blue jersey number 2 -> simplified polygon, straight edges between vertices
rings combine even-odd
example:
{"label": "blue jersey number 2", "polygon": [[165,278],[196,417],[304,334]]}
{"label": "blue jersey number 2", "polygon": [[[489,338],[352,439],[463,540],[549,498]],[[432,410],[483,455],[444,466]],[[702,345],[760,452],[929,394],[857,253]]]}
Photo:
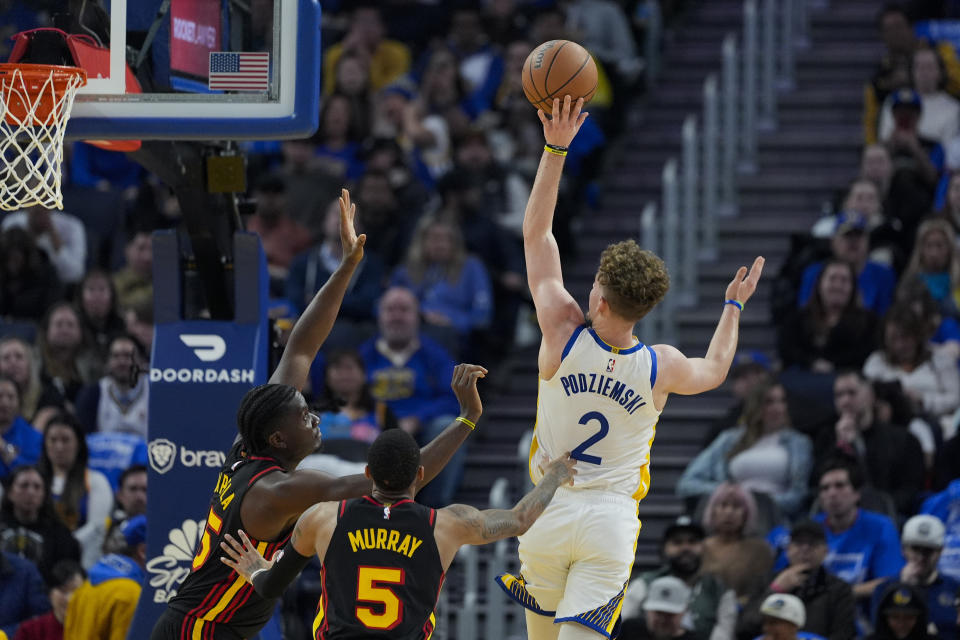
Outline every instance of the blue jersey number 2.
{"label": "blue jersey number 2", "polygon": [[580,425],[585,425],[594,420],[600,423],[600,430],[594,434],[578,446],[571,452],[570,457],[576,460],[592,464],[601,465],[602,457],[584,453],[587,449],[601,440],[608,434],[609,428],[609,423],[605,416],[599,412],[595,411],[591,411],[582,416],[579,422]]}

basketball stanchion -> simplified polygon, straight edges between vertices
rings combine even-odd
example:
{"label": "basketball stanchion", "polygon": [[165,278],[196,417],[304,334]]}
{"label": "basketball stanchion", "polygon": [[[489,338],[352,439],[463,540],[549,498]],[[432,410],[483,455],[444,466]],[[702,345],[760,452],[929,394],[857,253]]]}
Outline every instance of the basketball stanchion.
{"label": "basketball stanchion", "polygon": [[25,64],[0,64],[0,178],[0,210],[13,211],[35,205],[62,210],[61,177],[64,135],[77,90],[87,82],[84,69],[55,65]]}

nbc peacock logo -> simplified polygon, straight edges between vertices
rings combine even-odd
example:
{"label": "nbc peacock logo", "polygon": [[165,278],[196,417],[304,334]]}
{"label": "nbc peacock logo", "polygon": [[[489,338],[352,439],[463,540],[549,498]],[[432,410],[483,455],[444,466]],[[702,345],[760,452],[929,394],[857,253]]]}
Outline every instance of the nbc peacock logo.
{"label": "nbc peacock logo", "polygon": [[173,597],[191,570],[191,564],[205,525],[204,521],[187,519],[179,526],[169,531],[167,544],[164,546],[162,555],[153,558],[145,565],[150,576],[149,585],[155,589],[153,599],[155,603],[166,603]]}

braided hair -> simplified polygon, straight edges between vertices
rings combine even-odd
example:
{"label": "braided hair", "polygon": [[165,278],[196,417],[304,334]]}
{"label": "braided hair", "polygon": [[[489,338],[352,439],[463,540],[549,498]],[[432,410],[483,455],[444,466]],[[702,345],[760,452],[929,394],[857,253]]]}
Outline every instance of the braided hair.
{"label": "braided hair", "polygon": [[237,426],[245,448],[251,454],[264,453],[269,447],[267,436],[281,418],[293,407],[299,392],[295,387],[284,384],[263,384],[252,389],[246,393],[240,404],[237,414]]}

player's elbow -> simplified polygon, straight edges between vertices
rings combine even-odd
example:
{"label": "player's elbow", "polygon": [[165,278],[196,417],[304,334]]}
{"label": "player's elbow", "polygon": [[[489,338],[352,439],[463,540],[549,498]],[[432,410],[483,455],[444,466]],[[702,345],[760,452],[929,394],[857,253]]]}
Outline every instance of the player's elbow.
{"label": "player's elbow", "polygon": [[539,513],[529,508],[514,508],[515,520],[514,533],[511,534],[517,536],[526,533],[536,520]]}

